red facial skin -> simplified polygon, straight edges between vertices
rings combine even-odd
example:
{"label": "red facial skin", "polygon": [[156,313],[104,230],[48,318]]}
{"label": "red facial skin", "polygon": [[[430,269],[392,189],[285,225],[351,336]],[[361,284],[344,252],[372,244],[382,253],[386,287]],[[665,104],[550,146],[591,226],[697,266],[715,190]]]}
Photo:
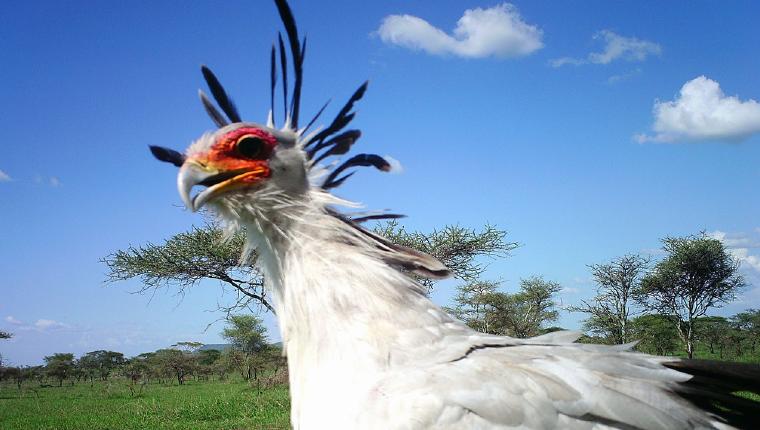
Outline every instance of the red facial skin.
{"label": "red facial skin", "polygon": [[[261,173],[254,175],[247,175],[238,179],[243,182],[255,182],[270,175],[270,172],[267,161],[277,143],[276,138],[265,131],[257,128],[245,127],[234,130],[219,138],[207,153],[196,159],[201,163],[222,171],[256,171]],[[237,150],[237,143],[246,136],[256,136],[264,142],[264,146],[256,158],[250,158],[243,155]]]}

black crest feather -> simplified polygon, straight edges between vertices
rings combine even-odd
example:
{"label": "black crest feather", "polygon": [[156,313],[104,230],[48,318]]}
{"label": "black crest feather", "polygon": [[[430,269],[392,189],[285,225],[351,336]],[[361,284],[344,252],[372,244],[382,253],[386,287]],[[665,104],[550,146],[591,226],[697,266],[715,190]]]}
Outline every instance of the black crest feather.
{"label": "black crest feather", "polygon": [[366,91],[368,85],[368,81],[365,81],[352,95],[336,116],[329,126],[317,134],[304,145],[306,147],[316,143],[318,144],[333,134],[338,132],[342,129],[353,119],[354,115],[353,113],[349,113],[353,107],[354,103],[361,99]]}
{"label": "black crest feather", "polygon": [[206,81],[213,96],[219,106],[225,113],[232,123],[242,122],[241,118],[236,107],[216,77],[210,69],[204,65],[201,68],[203,76]]}
{"label": "black crest feather", "polygon": [[287,66],[287,58],[285,50],[284,44],[281,33],[278,32],[278,40],[280,56],[280,60],[283,77],[283,111],[284,119],[286,120],[288,116],[288,89]]}
{"label": "black crest feather", "polygon": [[323,183],[322,188],[327,189],[333,188],[339,186],[351,174],[336,180],[336,177],[345,170],[352,167],[364,167],[373,166],[378,169],[384,171],[390,171],[391,167],[390,163],[378,155],[374,154],[358,154],[345,162],[333,170],[328,176]]}
{"label": "black crest feather", "polygon": [[276,82],[277,78],[276,65],[276,49],[273,43],[271,50],[270,63],[270,108],[272,123],[275,123],[275,118],[274,103]]}
{"label": "black crest feather", "polygon": [[205,110],[214,123],[220,128],[228,125],[228,122],[216,108],[203,91],[199,91],[199,96],[203,105]]}
{"label": "black crest feather", "polygon": [[[297,27],[291,10],[286,0],[274,0],[287,34],[290,47],[294,71],[294,87],[291,102],[290,115],[291,113],[291,125],[293,129],[298,129],[298,123],[300,104],[300,98],[302,82],[302,67],[304,58],[302,52],[302,47],[299,42]],[[304,49],[305,47],[305,39],[304,41]]]}
{"label": "black crest feather", "polygon": [[177,151],[159,146],[150,145],[149,148],[154,157],[160,161],[170,163],[178,167],[181,167],[185,160],[185,155]]}

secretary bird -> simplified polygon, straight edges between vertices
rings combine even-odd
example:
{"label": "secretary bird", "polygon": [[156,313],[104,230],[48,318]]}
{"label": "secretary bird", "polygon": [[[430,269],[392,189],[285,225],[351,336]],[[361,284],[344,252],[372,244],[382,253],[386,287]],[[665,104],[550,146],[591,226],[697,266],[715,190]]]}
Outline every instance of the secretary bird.
{"label": "secretary bird", "polygon": [[[433,257],[391,242],[361,227],[360,223],[383,215],[355,217],[340,213],[335,207],[357,207],[329,193],[352,175],[347,169],[364,165],[390,171],[390,163],[378,155],[358,154],[339,165],[321,163],[328,157],[347,154],[361,132],[346,128],[354,116],[352,105],[362,97],[368,84],[361,85],[327,127],[308,132],[325,107],[302,128],[299,113],[306,39],[300,40],[290,7],[285,0],[274,1],[286,30],[288,50],[281,34],[271,51],[271,108],[266,125],[244,121],[215,75],[205,65],[201,71],[221,112],[201,90],[202,105],[219,129],[203,135],[183,153],[152,145],[151,150],[158,159],[180,167],[177,183],[182,202],[194,212],[207,206],[221,218],[230,233],[241,230],[247,237],[241,264],[258,264],[274,301],[290,373],[291,419],[294,429],[544,429],[557,428],[580,429],[720,429],[759,426],[757,404],[731,394],[738,390],[760,391],[760,372],[755,368],[652,356],[630,351],[632,345],[611,346],[576,344],[579,333],[564,331],[527,339],[482,334],[449,316],[426,296],[425,289],[408,275],[445,278],[450,271]],[[283,126],[275,128],[275,95],[278,64],[282,74]],[[292,68],[293,92],[288,92],[288,57]],[[207,187],[192,196],[194,186]]]}

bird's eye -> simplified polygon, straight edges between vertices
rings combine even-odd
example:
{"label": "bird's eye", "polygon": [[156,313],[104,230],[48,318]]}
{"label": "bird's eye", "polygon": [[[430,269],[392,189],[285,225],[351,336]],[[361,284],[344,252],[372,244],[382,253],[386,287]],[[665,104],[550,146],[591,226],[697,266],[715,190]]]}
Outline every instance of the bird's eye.
{"label": "bird's eye", "polygon": [[250,158],[257,158],[261,156],[263,152],[265,145],[264,141],[260,138],[255,136],[245,136],[239,140],[238,139],[237,148],[238,152],[245,157]]}

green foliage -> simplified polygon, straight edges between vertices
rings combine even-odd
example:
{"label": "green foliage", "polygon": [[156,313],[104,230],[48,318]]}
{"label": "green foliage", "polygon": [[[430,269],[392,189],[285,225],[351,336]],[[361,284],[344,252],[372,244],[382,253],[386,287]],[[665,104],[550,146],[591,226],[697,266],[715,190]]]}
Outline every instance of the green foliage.
{"label": "green foliage", "polygon": [[558,317],[554,295],[560,291],[561,287],[558,283],[545,280],[541,277],[536,276],[521,280],[519,292],[512,294],[497,291],[498,284],[491,282],[476,282],[459,287],[459,292],[455,299],[456,307],[448,310],[455,316],[476,330],[488,333],[506,335],[523,338],[540,334],[542,325],[555,321]]}
{"label": "green foliage", "polygon": [[273,310],[266,297],[263,287],[263,277],[256,268],[238,265],[245,239],[240,233],[227,238],[224,232],[217,224],[209,223],[202,227],[193,227],[190,231],[177,234],[160,244],[149,243],[142,246],[131,246],[125,250],[116,251],[101,260],[109,268],[108,281],[113,282],[138,278],[144,286],[138,291],[142,293],[165,287],[175,287],[182,293],[203,279],[219,280],[223,286],[232,287],[237,296],[234,304],[222,309],[229,312],[236,309],[246,308],[251,304],[260,304],[269,310]]}
{"label": "green foliage", "polygon": [[88,352],[77,361],[77,367],[82,369],[83,373],[88,376],[95,374],[103,380],[107,380],[111,373],[126,362],[123,353],[104,350],[99,350]]}
{"label": "green foliage", "polygon": [[164,374],[174,374],[179,385],[183,385],[187,375],[191,374],[197,365],[196,359],[194,355],[188,352],[175,349],[162,349],[157,351],[149,360],[159,366],[164,372]]}
{"label": "green foliage", "polygon": [[261,319],[253,315],[232,315],[227,318],[228,326],[222,331],[222,336],[231,342],[234,349],[242,353],[242,358],[235,357],[231,359],[234,360],[236,367],[245,369],[243,376],[247,379],[256,379],[258,375],[258,370],[267,363],[260,356],[268,347],[266,329]]}
{"label": "green foliage", "polygon": [[175,385],[147,384],[140,396],[134,396],[130,390],[132,383],[127,380],[113,378],[107,382],[96,382],[92,388],[89,384],[79,384],[72,386],[26,389],[20,391],[13,385],[7,386],[0,385],[0,424],[2,430],[68,430],[91,429],[156,430],[289,429],[289,403],[287,386],[277,386],[264,390],[251,388],[249,384],[239,379],[230,380],[226,382],[202,382],[188,381],[182,386]]}
{"label": "green foliage", "polygon": [[672,355],[678,348],[678,335],[672,318],[664,315],[651,314],[639,316],[630,321],[630,335],[632,339],[638,339],[639,341],[636,346],[637,351],[658,355]]}
{"label": "green foliage", "polygon": [[[454,276],[468,283],[477,282],[485,270],[486,266],[478,261],[478,257],[496,257],[509,255],[519,244],[505,241],[506,232],[486,224],[481,231],[466,228],[456,225],[448,225],[441,229],[426,233],[415,231],[407,231],[405,227],[394,220],[378,224],[373,230],[394,243],[415,249],[433,256],[443,263],[453,272]],[[424,278],[418,280],[425,286],[432,288],[434,281]]]}
{"label": "green foliage", "polygon": [[219,360],[222,354],[221,351],[213,349],[204,350],[198,351],[199,358],[198,360],[200,364],[205,365],[212,365]]}
{"label": "green foliage", "polygon": [[264,349],[267,345],[266,328],[263,324],[263,322],[259,317],[252,315],[231,315],[227,320],[228,326],[223,329],[222,336],[231,342],[236,349],[248,354],[252,354]]}
{"label": "green foliage", "polygon": [[709,309],[717,307],[734,299],[736,292],[746,285],[743,278],[737,272],[740,263],[728,253],[720,241],[703,235],[678,238],[670,237],[663,239],[663,250],[669,255],[656,265],[653,271],[643,279],[637,295],[641,303],[650,311],[674,317],[677,331],[686,346],[687,355],[691,358],[694,350],[695,320],[699,317],[704,316]]}
{"label": "green foliage", "polygon": [[44,357],[46,373],[50,376],[56,378],[59,382],[59,386],[61,386],[64,380],[69,378],[74,368],[74,355],[71,353],[57,353],[53,355]]}

